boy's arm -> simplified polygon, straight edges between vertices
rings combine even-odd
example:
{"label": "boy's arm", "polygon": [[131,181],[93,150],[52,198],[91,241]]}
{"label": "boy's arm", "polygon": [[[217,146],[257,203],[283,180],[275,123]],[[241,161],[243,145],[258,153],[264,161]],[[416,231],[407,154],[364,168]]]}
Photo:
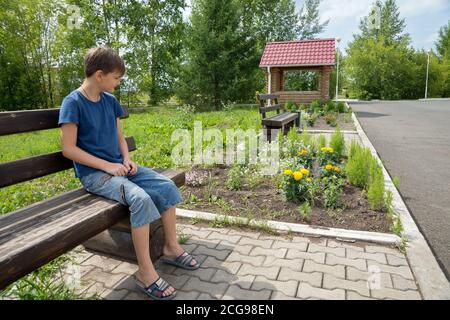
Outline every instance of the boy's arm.
{"label": "boy's arm", "polygon": [[119,142],[120,150],[122,154],[124,162],[126,160],[130,160],[129,154],[128,147],[127,143],[122,131],[120,120],[120,118],[117,118],[117,122],[118,138]]}
{"label": "boy's arm", "polygon": [[[77,138],[77,132],[78,128],[76,123],[63,123],[61,126],[61,138],[62,150],[63,156],[76,162],[84,165],[104,171],[109,173],[114,171],[115,174],[121,175],[117,167],[122,165],[118,164],[114,164],[100,158],[94,156],[88,153],[80,148],[76,146]],[[126,171],[124,167],[123,169],[124,173]]]}

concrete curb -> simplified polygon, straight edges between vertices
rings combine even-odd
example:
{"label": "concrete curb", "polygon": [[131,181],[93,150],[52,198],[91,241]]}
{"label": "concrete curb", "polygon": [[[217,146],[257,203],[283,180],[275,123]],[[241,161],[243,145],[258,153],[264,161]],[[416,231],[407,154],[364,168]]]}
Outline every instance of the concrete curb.
{"label": "concrete curb", "polygon": [[[330,228],[291,223],[275,221],[267,221],[249,220],[249,226],[259,226],[262,224],[266,224],[273,229],[281,231],[290,231],[303,234],[306,236],[322,236],[345,240],[355,240],[364,241],[393,246],[400,244],[401,240],[397,235],[381,233],[333,228]],[[177,216],[185,218],[198,218],[204,220],[211,221],[217,219],[222,219],[226,217],[230,222],[246,222],[246,220],[240,217],[228,216],[200,211],[181,209],[177,207]]]}
{"label": "concrete curb", "polygon": [[[328,130],[324,129],[322,130],[308,129],[307,132],[312,134],[323,133],[333,133],[336,131],[334,130]],[[357,134],[357,131],[351,130],[342,130],[340,131],[344,134]],[[301,129],[300,131],[302,131]]]}
{"label": "concrete curb", "polygon": [[395,212],[400,215],[400,219],[404,228],[403,235],[408,241],[406,252],[410,265],[412,271],[415,276],[418,283],[424,299],[431,300],[446,300],[450,299],[450,284],[438,264],[427,242],[415,223],[399,192],[395,186],[389,174],[381,160],[376,150],[366,135],[354,113],[351,114],[357,131],[364,146],[369,148],[373,156],[376,157],[382,167],[385,180],[385,184],[386,190],[392,191],[393,197],[393,207]]}

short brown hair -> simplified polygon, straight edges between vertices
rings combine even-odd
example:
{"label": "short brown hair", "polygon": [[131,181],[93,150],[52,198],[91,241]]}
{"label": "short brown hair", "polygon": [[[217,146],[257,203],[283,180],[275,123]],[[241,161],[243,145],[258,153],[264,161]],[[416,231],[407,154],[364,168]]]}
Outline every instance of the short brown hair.
{"label": "short brown hair", "polygon": [[125,65],[123,60],[116,51],[111,48],[104,46],[89,49],[84,59],[85,71],[86,78],[92,76],[96,71],[100,70],[107,74],[113,72],[117,71],[121,73],[122,76],[125,72]]}

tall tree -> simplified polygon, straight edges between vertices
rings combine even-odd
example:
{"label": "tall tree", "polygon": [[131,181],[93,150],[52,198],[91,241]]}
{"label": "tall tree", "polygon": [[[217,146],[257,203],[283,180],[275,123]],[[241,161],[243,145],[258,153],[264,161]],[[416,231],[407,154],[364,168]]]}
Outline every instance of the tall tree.
{"label": "tall tree", "polygon": [[450,19],[447,24],[447,25],[442,26],[439,31],[438,38],[436,42],[436,49],[439,56],[442,60],[445,56],[450,56]]}
{"label": "tall tree", "polygon": [[178,94],[183,101],[205,106],[212,106],[216,111],[220,107],[222,102],[231,101],[242,99],[241,93],[249,96],[249,92],[243,92],[241,84],[246,81],[241,76],[241,68],[247,68],[246,63],[250,61],[253,69],[257,68],[254,51],[255,47],[255,39],[247,36],[242,29],[239,8],[236,0],[227,1],[215,0],[197,0],[192,2],[192,6],[186,52],[187,60],[183,67],[183,73],[179,82]]}
{"label": "tall tree", "polygon": [[417,67],[414,63],[414,50],[409,47],[410,42],[409,35],[404,33],[405,23],[400,17],[399,10],[394,0],[387,0],[383,3],[377,0],[374,5],[379,8],[380,22],[377,26],[377,21],[372,21],[373,15],[365,17],[360,22],[360,33],[355,35],[353,41],[348,44],[348,56],[346,60],[345,71],[349,77],[349,86],[352,94],[358,97],[371,99],[375,98],[384,99],[416,98],[420,96],[419,84],[415,80],[417,76]]}

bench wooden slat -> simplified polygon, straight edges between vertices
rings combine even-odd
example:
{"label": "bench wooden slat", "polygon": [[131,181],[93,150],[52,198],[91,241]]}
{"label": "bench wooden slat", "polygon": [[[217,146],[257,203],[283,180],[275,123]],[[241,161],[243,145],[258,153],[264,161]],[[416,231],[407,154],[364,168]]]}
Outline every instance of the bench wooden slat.
{"label": "bench wooden slat", "polygon": [[[73,167],[73,161],[63,156],[61,151],[48,154],[41,155],[4,163],[0,163],[0,188],[22,182],[30,180],[50,174],[69,169]],[[126,139],[129,151],[133,151],[136,150],[136,145],[133,137],[127,137]]]}
{"label": "bench wooden slat", "polygon": [[261,100],[278,99],[279,97],[279,95],[277,94],[259,94],[259,99]]}
{"label": "bench wooden slat", "polygon": [[273,105],[265,107],[260,107],[260,112],[263,113],[270,112],[270,111],[283,109],[283,105],[281,104],[276,104],[274,105]]}
{"label": "bench wooden slat", "polygon": [[[4,288],[9,284],[50,261],[116,224],[129,216],[129,211],[127,207],[115,201],[87,193],[84,189],[78,189],[41,202],[0,217],[0,289]],[[169,169],[161,171],[154,169],[174,181],[178,187],[184,184],[184,173]]]}
{"label": "bench wooden slat", "polygon": [[284,113],[268,118],[262,120],[262,124],[268,126],[281,126],[293,121],[297,118],[297,113]]}
{"label": "bench wooden slat", "polygon": [[[59,108],[53,108],[50,109],[26,110],[22,111],[0,112],[0,136],[5,135],[49,129],[58,128]],[[121,119],[129,118],[128,106],[122,105],[125,115]]]}

